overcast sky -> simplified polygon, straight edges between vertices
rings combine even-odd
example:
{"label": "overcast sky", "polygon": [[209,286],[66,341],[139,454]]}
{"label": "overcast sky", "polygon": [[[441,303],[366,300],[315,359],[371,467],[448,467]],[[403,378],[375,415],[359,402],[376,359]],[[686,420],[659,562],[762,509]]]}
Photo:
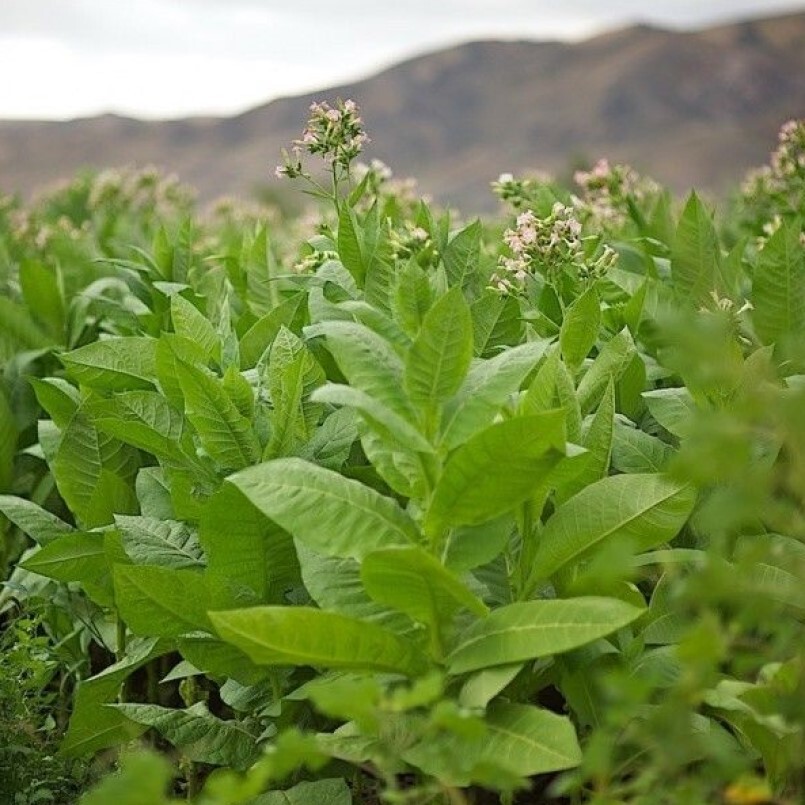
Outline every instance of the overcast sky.
{"label": "overcast sky", "polygon": [[66,118],[109,111],[145,117],[172,117],[205,113],[230,114],[279,96],[318,89],[363,76],[413,54],[473,38],[582,38],[598,31],[637,21],[684,27],[805,8],[805,0],[391,0],[82,0],[0,0],[0,118]]}

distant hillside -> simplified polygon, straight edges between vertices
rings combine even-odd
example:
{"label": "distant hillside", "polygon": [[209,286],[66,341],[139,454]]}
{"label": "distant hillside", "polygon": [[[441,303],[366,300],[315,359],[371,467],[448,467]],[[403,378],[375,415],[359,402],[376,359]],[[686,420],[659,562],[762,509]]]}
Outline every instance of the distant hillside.
{"label": "distant hillside", "polygon": [[739,180],[746,168],[766,161],[779,125],[787,118],[805,115],[805,13],[727,25],[696,32],[675,32],[644,26],[631,27],[577,43],[477,41],[412,59],[362,81],[303,96],[277,100],[235,117],[148,122],[109,115],[66,122],[0,122],[0,189],[29,194],[83,166],[105,167],[126,164],[158,164],[197,187],[203,200],[227,193],[250,194],[258,184],[270,182],[280,149],[300,134],[311,98],[353,97],[361,106],[373,144],[371,154],[387,161],[398,175],[416,175],[424,191],[475,210],[492,204],[487,184],[501,172],[529,169],[566,170],[570,159],[606,157],[630,162],[682,192],[693,185],[716,192]]}

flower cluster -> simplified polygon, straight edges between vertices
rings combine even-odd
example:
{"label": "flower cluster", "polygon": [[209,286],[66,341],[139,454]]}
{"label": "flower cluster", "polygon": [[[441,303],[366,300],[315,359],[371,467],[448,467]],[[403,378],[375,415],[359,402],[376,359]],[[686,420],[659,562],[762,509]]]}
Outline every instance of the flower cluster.
{"label": "flower cluster", "polygon": [[434,244],[428,232],[423,228],[406,221],[402,230],[390,228],[388,241],[394,260],[404,260],[414,257],[421,257],[427,262],[431,262],[436,253]]}
{"label": "flower cluster", "polygon": [[565,269],[575,270],[579,278],[586,281],[602,276],[616,262],[617,254],[606,245],[599,256],[593,260],[587,260],[581,236],[582,225],[576,216],[574,208],[556,201],[549,216],[539,219],[532,210],[526,210],[517,216],[515,228],[505,230],[503,238],[512,256],[501,256],[497,270],[491,278],[491,287],[502,293],[512,293],[522,290],[528,277],[538,270],[551,280]]}
{"label": "flower cluster", "polygon": [[624,225],[628,218],[628,208],[629,200],[638,203],[644,203],[659,192],[659,187],[653,180],[642,176],[628,165],[611,165],[607,159],[600,159],[590,171],[577,171],[574,175],[574,180],[582,191],[582,198],[574,198],[574,204],[583,216],[596,222],[598,226],[609,229],[617,229]]}
{"label": "flower cluster", "polygon": [[492,190],[501,200],[511,205],[512,209],[519,210],[527,207],[533,202],[535,192],[540,186],[553,183],[554,179],[551,175],[543,172],[533,172],[528,177],[516,178],[510,173],[501,173],[497,181],[491,183]]}
{"label": "flower cluster", "polygon": [[313,274],[325,263],[331,260],[338,260],[339,256],[337,252],[328,250],[319,251],[315,250],[303,257],[293,264],[292,269],[295,274]]}
{"label": "flower cluster", "polygon": [[309,106],[311,115],[300,139],[294,141],[290,154],[283,149],[284,164],[277,166],[275,173],[278,177],[294,178],[305,175],[302,164],[302,155],[305,151],[312,155],[318,155],[330,161],[333,168],[349,169],[351,163],[360,154],[368,140],[357,104],[351,100],[342,101],[339,99],[334,107],[326,102],[314,102]]}

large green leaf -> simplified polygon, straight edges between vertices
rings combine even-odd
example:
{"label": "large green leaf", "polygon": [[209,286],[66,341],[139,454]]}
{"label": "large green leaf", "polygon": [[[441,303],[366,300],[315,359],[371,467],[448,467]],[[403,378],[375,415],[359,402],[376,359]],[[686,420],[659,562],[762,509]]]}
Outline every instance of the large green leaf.
{"label": "large green leaf", "polygon": [[424,670],[424,660],[412,643],[377,625],[334,613],[307,607],[257,607],[248,609],[208,613],[219,637],[243,650],[255,663],[270,665],[306,665],[329,668],[373,670],[416,675]]}
{"label": "large green leaf", "polygon": [[339,778],[334,778],[299,783],[291,788],[281,791],[273,791],[262,794],[251,801],[251,805],[352,805],[353,801],[350,789],[344,780]]}
{"label": "large green leaf", "polygon": [[232,605],[242,605],[248,603],[281,603],[285,601],[285,594],[299,584],[299,568],[291,536],[278,525],[269,519],[232,484],[224,484],[210,499],[204,508],[200,523],[200,538],[208,561],[207,576],[211,584],[223,594],[228,590]]}
{"label": "large green leaf", "polygon": [[482,227],[480,220],[475,220],[452,237],[443,252],[442,259],[448,279],[451,285],[461,287],[464,283],[467,276],[474,277],[477,273],[480,254],[480,246]]}
{"label": "large green leaf", "polygon": [[63,536],[74,532],[74,528],[50,512],[42,508],[31,501],[19,497],[8,495],[0,495],[0,512],[15,525],[37,543],[43,546]]}
{"label": "large green leaf", "polygon": [[267,462],[234,475],[228,478],[257,508],[287,531],[316,550],[331,555],[360,559],[368,552],[382,548],[409,544],[418,540],[419,536],[415,523],[392,499],[384,497],[372,489],[337,473],[296,458],[287,458]]}
{"label": "large green leaf", "polygon": [[194,304],[178,294],[171,296],[171,317],[176,334],[196,343],[207,357],[220,361],[221,346],[219,338],[212,324],[204,314],[200,312]]}
{"label": "large green leaf", "polygon": [[391,296],[391,306],[395,319],[406,334],[413,338],[417,335],[427,313],[431,306],[432,291],[428,277],[424,270],[420,268],[415,259],[411,258],[398,273],[396,285]]}
{"label": "large green leaf", "polygon": [[201,629],[209,629],[209,622],[205,614],[210,604],[210,593],[203,574],[189,569],[176,570],[164,567],[127,565],[117,564],[114,569],[115,602],[121,617],[135,634],[144,636],[173,637]]}
{"label": "large green leaf", "polygon": [[502,296],[494,290],[488,289],[472,304],[471,311],[473,320],[474,346],[475,355],[488,357],[496,352],[504,345],[516,345],[522,341],[524,327],[519,302],[514,296]]}
{"label": "large green leaf", "polygon": [[498,702],[488,709],[485,719],[487,732],[479,761],[505,768],[512,773],[525,777],[572,768],[581,763],[582,754],[572,722],[569,718],[529,705]]}
{"label": "large green leaf", "polygon": [[584,597],[562,600],[556,599],[531,601],[511,604],[492,611],[487,617],[472,624],[461,636],[456,647],[447,659],[450,674],[460,674],[489,667],[509,664],[565,652],[582,646],[619,629],[639,617],[643,610],[617,599],[593,597]]}
{"label": "large green leaf", "polygon": [[139,389],[151,389],[156,375],[156,340],[148,337],[132,336],[106,339],[91,343],[60,356],[71,376],[83,385],[103,391],[121,391]]}
{"label": "large green leaf", "polygon": [[348,204],[343,204],[340,209],[338,225],[337,242],[339,256],[343,264],[353,277],[359,288],[363,286],[367,270],[367,262],[365,258],[363,245],[359,225],[355,213]]}
{"label": "large green leaf", "polygon": [[444,567],[436,558],[417,547],[375,551],[365,556],[361,566],[360,574],[364,587],[374,600],[405,613],[414,619],[433,628],[449,624],[455,611],[464,607],[477,616],[485,616],[488,611],[486,605],[471,592],[458,577]]}
{"label": "large green leaf", "polygon": [[195,428],[202,445],[213,460],[224,470],[236,470],[258,462],[260,457],[260,445],[248,419],[240,413],[225,390],[221,380],[207,372],[180,361],[175,367],[185,402],[188,417]]}
{"label": "large green leaf", "polygon": [[270,349],[266,373],[267,385],[273,406],[271,417],[271,439],[264,454],[265,458],[291,454],[293,450],[308,440],[321,413],[321,406],[310,402],[311,392],[325,381],[324,373],[302,341],[285,327],[281,327]]}
{"label": "large green leaf", "polygon": [[294,331],[300,326],[304,318],[306,296],[300,292],[282,301],[282,302],[259,319],[243,336],[239,345],[241,369],[252,369],[258,362],[273,341],[282,326],[285,326]]}
{"label": "large green leaf", "polygon": [[597,291],[593,288],[589,288],[568,307],[563,318],[560,334],[560,341],[562,356],[566,364],[573,369],[578,368],[582,363],[596,342],[601,319],[601,309]]}
{"label": "large green leaf", "polygon": [[782,221],[779,229],[771,236],[760,253],[752,284],[752,302],[754,307],[752,318],[755,328],[763,343],[770,344],[787,337],[801,336],[805,328],[805,251],[801,242],[802,221]]}
{"label": "large green leaf", "polygon": [[695,306],[699,306],[707,302],[712,290],[724,295],[730,290],[724,278],[721,253],[715,228],[711,214],[696,194],[692,193],[687,202],[679,222],[672,246],[671,265],[671,278],[678,297]]}
{"label": "large green leaf", "polygon": [[448,526],[482,523],[503,514],[527,499],[540,482],[543,475],[560,460],[565,451],[564,412],[556,410],[538,414],[518,417],[495,424],[479,433],[451,454],[437,483],[426,517],[426,526],[432,534]]}
{"label": "large green leaf", "polygon": [[203,702],[198,702],[187,709],[179,710],[148,704],[135,704],[129,703],[109,705],[128,719],[142,726],[156,729],[165,739],[182,751],[183,755],[194,762],[231,767],[242,770],[247,768],[257,759],[259,751],[255,737],[245,729],[241,722],[220,719],[211,714]]}
{"label": "large green leaf", "polygon": [[165,653],[170,649],[169,643],[152,639],[129,641],[126,657],[95,676],[80,683],[74,700],[72,714],[67,732],[60,747],[60,753],[72,757],[86,756],[105,748],[117,745],[131,740],[143,732],[145,728],[128,720],[120,713],[104,705],[117,697],[121,685],[129,675],[155,657]]}
{"label": "large green leaf", "polygon": [[449,449],[457,447],[481,428],[491,423],[509,397],[520,388],[521,383],[542,357],[548,345],[548,341],[534,341],[504,351],[490,359],[480,359],[474,362],[457,394],[446,403],[442,420],[442,444]]}
{"label": "large green leaf", "polygon": [[326,335],[327,346],[350,385],[373,397],[401,416],[413,422],[415,418],[413,409],[404,392],[404,367],[401,359],[387,341],[366,326],[352,322],[338,321],[328,321],[315,326],[314,332]]}
{"label": "large green leaf", "polygon": [[682,484],[660,474],[611,475],[587,487],[557,509],[540,534],[530,580],[546,579],[566,565],[578,561],[607,541],[617,540],[626,541],[636,552],[647,550],[672,539],[682,528],[690,514],[696,499],[696,492],[690,485]]}
{"label": "large green leaf", "polygon": [[425,412],[433,411],[458,390],[468,370],[473,352],[473,340],[471,315],[460,287],[454,287],[439,299],[426,315],[418,335],[408,354],[405,369],[405,383],[410,399]]}
{"label": "large green leaf", "polygon": [[121,538],[123,548],[134,564],[151,565],[175,569],[184,568],[201,568],[205,564],[202,551],[195,533],[186,523],[172,520],[158,520],[150,517],[117,515],[115,519],[115,524]]}
{"label": "large green leaf", "polygon": [[578,400],[582,413],[587,413],[594,409],[601,398],[610,380],[617,381],[627,369],[635,354],[636,349],[629,330],[625,328],[604,345],[593,363],[587,370],[579,382],[577,394]]}
{"label": "large green leaf", "polygon": [[422,452],[433,452],[433,447],[414,425],[378,400],[359,389],[345,385],[329,383],[316,390],[312,396],[312,400],[337,405],[347,406],[356,410],[385,442],[396,448],[406,450],[411,449]]}

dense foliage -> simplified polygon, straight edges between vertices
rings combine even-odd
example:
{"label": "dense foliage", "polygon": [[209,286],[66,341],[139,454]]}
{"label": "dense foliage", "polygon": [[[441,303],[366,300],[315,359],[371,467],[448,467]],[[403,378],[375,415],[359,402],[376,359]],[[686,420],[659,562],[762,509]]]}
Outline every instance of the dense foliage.
{"label": "dense foliage", "polygon": [[720,221],[695,193],[682,205],[630,168],[602,163],[577,175],[576,195],[546,178],[499,177],[503,221],[483,224],[419,201],[380,164],[356,165],[365,137],[356,105],[314,104],[308,128],[277,171],[314,197],[316,214],[290,221],[230,203],[199,217],[185,188],[150,172],[84,176],[30,204],[0,199],[0,369],[0,618],[0,800],[18,804],[77,801],[90,805],[157,805],[185,798],[206,805],[397,803],[795,803],[805,794],[805,244],[805,124],[787,124],[768,168],[752,176]]}

